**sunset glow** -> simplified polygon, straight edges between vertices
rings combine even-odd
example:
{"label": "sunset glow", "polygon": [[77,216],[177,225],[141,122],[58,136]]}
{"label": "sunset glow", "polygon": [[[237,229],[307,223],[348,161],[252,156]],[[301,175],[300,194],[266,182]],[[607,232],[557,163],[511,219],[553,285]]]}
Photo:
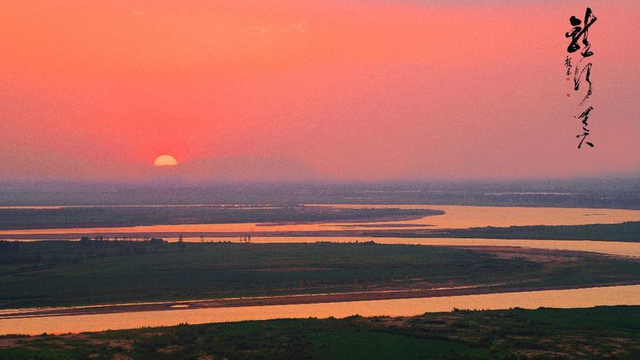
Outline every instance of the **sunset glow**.
{"label": "sunset glow", "polygon": [[640,137],[640,0],[483,0],[177,0],[42,1],[0,1],[0,203],[0,359],[64,358],[173,359],[253,358],[382,359],[493,358],[637,358],[640,351]]}
{"label": "sunset glow", "polygon": [[174,166],[178,164],[177,160],[172,156],[170,155],[161,155],[154,160],[154,165],[157,166]]}
{"label": "sunset glow", "polygon": [[640,54],[637,49],[640,32],[636,19],[640,12],[638,0],[596,1],[591,3],[601,20],[590,36],[598,66],[594,70],[595,87],[592,141],[600,145],[589,151],[576,151],[572,103],[567,101],[564,71],[568,17],[584,7],[582,1],[526,1],[470,0],[461,5],[454,1],[305,1],[301,0],[176,2],[171,0],[90,2],[62,0],[53,2],[9,1],[0,7],[0,48],[7,49],[0,60],[0,156],[7,160],[0,168],[0,179],[25,178],[138,181],[154,176],[144,166],[159,153],[169,153],[181,159],[181,177],[187,181],[234,180],[382,180],[559,178],[637,173],[640,169],[640,138],[638,94]]}

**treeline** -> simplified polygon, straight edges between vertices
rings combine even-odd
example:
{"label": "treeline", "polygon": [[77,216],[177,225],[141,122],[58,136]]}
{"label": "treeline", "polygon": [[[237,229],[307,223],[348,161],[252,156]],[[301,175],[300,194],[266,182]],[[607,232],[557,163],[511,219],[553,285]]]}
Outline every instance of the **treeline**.
{"label": "treeline", "polygon": [[[167,243],[164,239],[154,237],[149,239],[145,239],[138,237],[124,237],[126,236],[118,237],[117,236],[111,237],[99,235],[92,238],[88,236],[84,236],[80,238],[80,243],[85,245],[92,244],[101,244],[113,242],[138,242],[149,243],[155,245],[163,245]],[[180,236],[179,241],[182,241],[182,236]]]}

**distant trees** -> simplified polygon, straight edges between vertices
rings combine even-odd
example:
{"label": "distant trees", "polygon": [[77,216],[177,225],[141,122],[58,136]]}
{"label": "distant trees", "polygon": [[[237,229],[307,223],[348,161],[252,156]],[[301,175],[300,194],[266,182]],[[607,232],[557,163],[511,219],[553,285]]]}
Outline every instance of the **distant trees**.
{"label": "distant trees", "polygon": [[91,252],[95,252],[94,256],[98,256],[106,252],[114,252],[118,256],[122,256],[139,254],[143,254],[151,252],[156,253],[168,244],[164,239],[153,237],[146,240],[138,240],[134,239],[128,240],[123,236],[122,238],[114,237],[111,239],[99,235],[92,239],[88,236],[81,237],[79,243],[89,251]]}

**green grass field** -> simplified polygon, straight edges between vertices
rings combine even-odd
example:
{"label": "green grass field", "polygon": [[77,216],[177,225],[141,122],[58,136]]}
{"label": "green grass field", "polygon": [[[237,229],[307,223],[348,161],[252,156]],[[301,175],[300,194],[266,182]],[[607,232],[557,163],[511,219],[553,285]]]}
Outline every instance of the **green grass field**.
{"label": "green grass field", "polygon": [[255,244],[205,243],[174,243],[152,244],[148,242],[79,242],[48,241],[44,242],[0,242],[0,308],[83,305],[124,302],[171,300],[372,290],[377,289],[401,289],[469,285],[496,284],[495,288],[567,286],[637,281],[640,270],[640,262],[578,253],[548,258],[543,261],[527,258],[502,258],[490,253],[461,249],[413,245],[383,245],[371,243]]}
{"label": "green grass field", "polygon": [[0,359],[196,359],[443,359],[484,359],[551,358],[581,359],[588,358],[636,359],[640,357],[640,307],[621,307],[582,309],[556,309],[484,311],[456,311],[449,313],[435,313],[406,318],[377,317],[373,318],[352,317],[344,319],[311,319],[256,321],[220,324],[192,325],[55,336],[19,337],[0,337]]}

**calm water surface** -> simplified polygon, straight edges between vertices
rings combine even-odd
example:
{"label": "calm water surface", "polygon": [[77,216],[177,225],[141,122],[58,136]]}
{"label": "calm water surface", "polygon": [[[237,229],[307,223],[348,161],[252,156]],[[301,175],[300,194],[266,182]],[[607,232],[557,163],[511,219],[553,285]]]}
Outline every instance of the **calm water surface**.
{"label": "calm water surface", "polygon": [[[164,311],[47,317],[0,320],[0,334],[20,333],[24,334],[59,333],[133,328],[145,326],[168,326],[186,322],[192,324],[215,322],[285,318],[326,317],[344,317],[357,314],[364,316],[404,316],[417,315],[426,312],[449,311],[454,308],[473,309],[503,309],[513,307],[531,308],[546,307],[588,307],[600,305],[640,305],[640,285],[593,288],[441,297],[365,301],[313,304],[192,309],[182,307]],[[373,230],[372,224],[381,225],[379,229],[388,229],[387,224],[401,224],[425,229],[419,225],[431,225],[434,229],[449,228],[462,228],[492,226],[498,227],[524,225],[571,225],[619,223],[627,221],[640,221],[640,211],[634,210],[600,209],[496,207],[421,205],[329,205],[339,207],[368,207],[419,208],[444,210],[447,214],[404,221],[365,223],[331,223],[274,225],[256,224],[213,224],[167,225],[89,229],[55,229],[12,231],[0,231],[0,235],[17,234],[45,235],[50,234],[86,234],[188,232],[216,233],[221,232],[295,231],[358,230]],[[254,237],[251,241],[260,243],[315,242],[320,240],[335,242],[370,241],[386,244],[409,244],[455,246],[514,246],[541,249],[585,251],[614,255],[640,258],[640,243],[595,241],[481,239],[364,237],[286,237]],[[238,240],[235,238],[216,238],[215,240]],[[186,240],[200,241],[199,237]]]}
{"label": "calm water surface", "polygon": [[349,222],[291,224],[238,223],[228,224],[200,224],[160,225],[125,227],[12,230],[0,230],[0,235],[5,237],[15,234],[41,235],[67,234],[78,237],[87,234],[127,234],[192,233],[285,232],[289,231],[300,232],[336,231],[343,230],[390,230],[389,225],[394,226],[400,225],[403,230],[418,229],[424,230],[426,224],[428,229],[458,229],[489,226],[500,227],[534,225],[567,225],[612,224],[633,221],[640,221],[640,210],[572,208],[510,207],[420,205],[330,205],[306,205],[310,206],[326,206],[348,208],[384,208],[425,209],[444,210],[445,215],[429,216],[412,220],[399,221],[363,222],[355,223]]}
{"label": "calm water surface", "polygon": [[250,320],[262,320],[284,318],[302,318],[313,317],[324,318],[332,316],[340,318],[358,314],[362,316],[411,316],[429,312],[450,311],[454,308],[465,309],[505,309],[517,307],[534,309],[540,307],[570,308],[589,307],[604,305],[640,305],[640,285],[540,291],[441,297],[344,302],[317,304],[309,304],[216,308],[195,309],[181,308],[173,310],[147,312],[45,317],[0,320],[0,335],[21,333],[22,334],[60,333],[125,329],[149,326],[170,326],[182,323],[196,324]]}

